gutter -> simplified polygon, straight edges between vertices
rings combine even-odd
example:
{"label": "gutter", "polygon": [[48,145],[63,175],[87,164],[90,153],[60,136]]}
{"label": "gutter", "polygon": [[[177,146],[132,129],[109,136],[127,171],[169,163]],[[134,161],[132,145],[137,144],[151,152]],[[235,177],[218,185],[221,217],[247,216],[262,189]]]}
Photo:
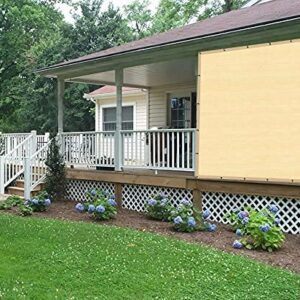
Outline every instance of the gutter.
{"label": "gutter", "polygon": [[201,41],[209,38],[220,37],[228,35],[234,33],[238,33],[248,31],[254,29],[261,29],[271,27],[269,26],[284,24],[296,20],[300,20],[300,15],[296,16],[282,19],[272,22],[268,22],[246,27],[241,27],[236,29],[215,33],[205,35],[198,37],[184,39],[168,43],[163,43],[152,46],[145,47],[132,50],[127,50],[125,51],[107,55],[100,57],[89,58],[79,61],[74,62],[70,61],[70,63],[66,62],[61,65],[52,66],[40,69],[35,72],[38,73],[48,73],[46,72],[58,69],[62,69],[76,65],[79,65],[83,63],[94,61],[100,61],[108,58],[121,56],[125,54],[135,53],[146,52],[147,50],[158,49],[169,46],[185,44],[187,43]]}

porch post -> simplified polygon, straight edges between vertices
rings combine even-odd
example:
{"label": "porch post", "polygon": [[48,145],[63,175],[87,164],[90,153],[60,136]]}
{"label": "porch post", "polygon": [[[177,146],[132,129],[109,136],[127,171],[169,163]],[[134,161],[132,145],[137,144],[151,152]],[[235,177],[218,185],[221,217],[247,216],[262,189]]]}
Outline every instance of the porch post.
{"label": "porch post", "polygon": [[58,77],[57,80],[57,103],[58,111],[57,115],[58,133],[64,132],[63,131],[63,113],[64,109],[63,102],[64,95],[65,83],[63,78]]}
{"label": "porch post", "polygon": [[121,171],[122,167],[122,139],[121,135],[122,123],[122,98],[123,76],[123,69],[116,69],[115,72],[116,94],[116,122],[115,143],[115,170],[117,171]]}

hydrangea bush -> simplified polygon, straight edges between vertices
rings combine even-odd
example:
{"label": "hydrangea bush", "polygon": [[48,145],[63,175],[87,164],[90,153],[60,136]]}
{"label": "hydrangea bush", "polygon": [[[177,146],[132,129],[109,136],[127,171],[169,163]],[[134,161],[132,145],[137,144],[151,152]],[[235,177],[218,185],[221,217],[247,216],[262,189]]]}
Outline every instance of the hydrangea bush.
{"label": "hydrangea bush", "polygon": [[146,210],[146,214],[150,217],[154,219],[165,221],[169,219],[173,206],[171,205],[169,197],[163,193],[161,193],[151,197],[147,202],[145,206]]}
{"label": "hydrangea bush", "polygon": [[235,240],[233,244],[233,248],[239,249],[244,246],[248,249],[255,249],[259,248],[271,252],[281,247],[284,241],[284,235],[279,225],[281,220],[275,216],[278,211],[278,207],[272,204],[271,206],[260,211],[257,211],[251,208],[247,208],[242,210],[235,210],[228,216],[228,220],[231,222],[232,226],[235,231],[237,236],[242,238],[239,240]]}
{"label": "hydrangea bush", "polygon": [[[31,199],[27,199],[24,203],[24,205],[23,210],[29,213],[27,214],[30,214],[30,209],[27,209],[29,208],[31,208],[32,212],[39,212],[46,211],[49,206],[51,205],[51,201],[50,197],[47,192],[44,191],[39,193],[36,196]],[[25,208],[28,207],[27,208],[26,210]]]}
{"label": "hydrangea bush", "polygon": [[184,232],[205,231],[213,232],[216,231],[217,227],[216,225],[208,222],[207,220],[210,215],[209,209],[202,213],[193,207],[192,203],[186,199],[183,199],[178,207],[172,210],[169,219],[169,221],[173,222],[176,231]]}
{"label": "hydrangea bush", "polygon": [[87,212],[97,220],[108,220],[112,218],[116,215],[117,211],[116,206],[117,208],[117,203],[114,195],[99,189],[92,189],[86,193],[86,198],[87,196],[88,201],[84,203],[77,203],[75,208],[79,213]]}

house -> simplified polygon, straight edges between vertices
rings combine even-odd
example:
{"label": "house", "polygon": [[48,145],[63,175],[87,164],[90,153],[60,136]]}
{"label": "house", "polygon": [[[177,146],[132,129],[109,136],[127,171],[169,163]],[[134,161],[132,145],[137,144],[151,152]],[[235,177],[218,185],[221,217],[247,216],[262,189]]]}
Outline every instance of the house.
{"label": "house", "polygon": [[[123,207],[142,211],[146,200],[151,194],[163,191],[169,193],[175,206],[183,196],[188,198],[199,208],[209,208],[215,221],[226,222],[225,215],[234,207],[250,205],[258,209],[275,202],[281,209],[282,227],[286,232],[299,233],[300,189],[299,137],[300,127],[299,117],[300,113],[300,2],[292,0],[273,0],[237,10],[180,28],[47,67],[37,72],[42,76],[58,79],[58,129],[66,164],[76,167],[68,170],[68,192],[71,199],[84,200],[84,191],[90,187],[101,187],[115,192]],[[63,132],[63,98],[65,81],[116,86],[116,121],[109,131],[101,131],[82,133]],[[123,87],[147,90],[148,128],[144,130],[123,128],[122,104],[126,97]],[[33,155],[27,167],[27,174],[39,160]],[[29,192],[35,184],[25,179]],[[98,170],[109,167],[115,170],[109,171]],[[34,181],[39,182],[41,176]]]}

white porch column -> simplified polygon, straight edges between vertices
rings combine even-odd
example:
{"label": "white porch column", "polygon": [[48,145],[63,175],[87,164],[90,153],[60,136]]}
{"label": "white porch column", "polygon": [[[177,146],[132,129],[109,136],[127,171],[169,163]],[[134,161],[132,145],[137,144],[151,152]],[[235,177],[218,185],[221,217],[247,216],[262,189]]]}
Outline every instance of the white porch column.
{"label": "white porch column", "polygon": [[57,116],[58,128],[58,133],[64,132],[63,131],[63,114],[64,110],[63,101],[64,95],[65,83],[63,78],[58,77],[57,80],[57,102],[58,112]]}
{"label": "white porch column", "polygon": [[115,72],[116,94],[116,123],[115,144],[115,170],[117,171],[121,171],[122,165],[122,157],[123,153],[122,146],[122,141],[121,132],[120,132],[122,128],[122,98],[123,76],[123,69],[116,69]]}

